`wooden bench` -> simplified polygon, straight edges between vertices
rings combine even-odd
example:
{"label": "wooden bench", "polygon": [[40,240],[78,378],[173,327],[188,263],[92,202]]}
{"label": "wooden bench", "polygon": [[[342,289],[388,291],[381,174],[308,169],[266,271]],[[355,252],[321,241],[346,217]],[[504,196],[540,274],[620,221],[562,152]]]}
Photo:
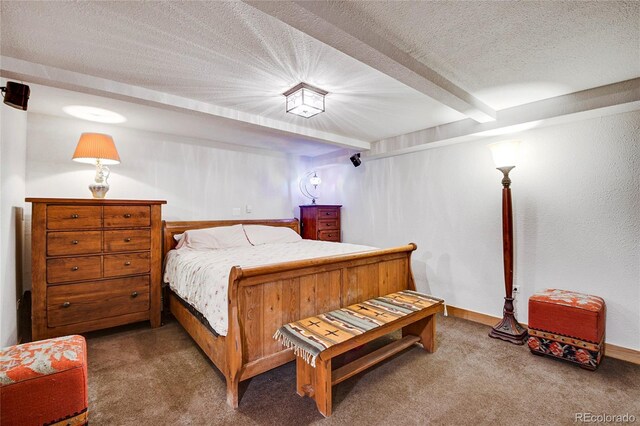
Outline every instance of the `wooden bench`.
{"label": "wooden bench", "polygon": [[[332,387],[416,343],[420,342],[427,352],[434,352],[436,345],[436,314],[444,310],[444,301],[410,290],[404,290],[347,307],[287,324],[281,327],[274,336],[287,347],[293,348],[296,355],[297,393],[301,396],[309,396],[315,400],[318,410],[326,417],[330,416],[332,411]],[[402,338],[332,371],[332,359],[337,356],[402,328]]]}

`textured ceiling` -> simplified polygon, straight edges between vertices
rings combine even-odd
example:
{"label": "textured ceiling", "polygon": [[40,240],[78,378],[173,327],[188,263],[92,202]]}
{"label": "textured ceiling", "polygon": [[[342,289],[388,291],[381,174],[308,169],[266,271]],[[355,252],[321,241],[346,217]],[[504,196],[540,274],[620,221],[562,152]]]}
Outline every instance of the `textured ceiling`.
{"label": "textured ceiling", "polygon": [[[165,92],[345,136],[371,141],[461,119],[463,115],[326,45],[243,3],[225,2],[2,2],[2,55]],[[331,92],[326,101],[327,112],[308,120],[285,113],[282,93],[302,80]]]}
{"label": "textured ceiling", "polygon": [[[467,118],[463,115],[395,79],[306,34],[304,29],[318,24],[323,18],[303,20],[298,30],[260,10],[240,2],[97,2],[35,2],[1,1],[0,52],[3,56],[176,95],[302,127],[371,142]],[[310,2],[366,26],[367,30],[422,63],[479,100],[497,110],[625,80],[640,77],[640,1],[473,1],[335,2]],[[196,137],[221,134],[216,140],[252,145],[264,133],[264,147],[298,153],[298,142],[310,156],[332,148],[295,135],[205,114],[195,114],[193,120],[177,114],[174,121],[184,127],[168,124],[172,119],[168,112],[162,114],[164,131]],[[307,120],[285,113],[282,92],[302,80],[329,91],[327,112]],[[152,128],[159,122],[136,108],[137,119],[126,124]],[[33,108],[51,111],[58,100],[43,100],[39,106],[34,93]],[[124,102],[118,106],[132,112]],[[52,97],[57,92],[41,91]]]}
{"label": "textured ceiling", "polygon": [[[274,130],[266,130],[261,127],[245,123],[235,122],[229,119],[191,112],[187,113],[157,108],[66,90],[34,84],[30,84],[31,95],[28,112],[74,119],[62,111],[63,107],[69,105],[80,105],[97,107],[117,112],[125,116],[126,122],[117,125],[125,127],[189,138],[180,141],[187,143],[210,145],[209,141],[262,149],[302,156],[314,157],[336,151],[336,146],[311,140],[305,137]],[[103,124],[86,121],[86,131],[102,131]]]}
{"label": "textured ceiling", "polygon": [[[450,1],[388,2],[372,1],[351,3],[347,6],[357,11],[361,19],[367,20],[370,28],[413,57],[432,68],[497,110],[634,78],[640,76],[640,1],[483,1]],[[340,2],[331,2],[330,7],[345,8]]]}

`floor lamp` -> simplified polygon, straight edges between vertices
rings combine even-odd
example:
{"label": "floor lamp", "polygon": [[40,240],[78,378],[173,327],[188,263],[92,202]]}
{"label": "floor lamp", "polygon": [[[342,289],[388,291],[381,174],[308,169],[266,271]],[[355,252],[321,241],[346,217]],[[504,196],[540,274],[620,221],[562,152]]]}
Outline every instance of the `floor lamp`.
{"label": "floor lamp", "polygon": [[502,186],[502,208],[503,250],[505,289],[506,294],[502,320],[492,328],[489,334],[490,337],[504,340],[516,344],[523,345],[527,338],[527,330],[519,324],[514,315],[513,294],[513,236],[512,205],[509,173],[515,166],[519,148],[519,141],[506,141],[489,145],[497,169],[503,173]]}

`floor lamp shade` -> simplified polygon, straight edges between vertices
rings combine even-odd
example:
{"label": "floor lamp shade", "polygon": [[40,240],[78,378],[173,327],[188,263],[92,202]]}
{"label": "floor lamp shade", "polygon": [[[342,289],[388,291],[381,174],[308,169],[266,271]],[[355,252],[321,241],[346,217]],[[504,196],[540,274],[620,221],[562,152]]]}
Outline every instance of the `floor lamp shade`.
{"label": "floor lamp shade", "polygon": [[96,169],[95,182],[89,185],[89,188],[92,193],[94,198],[104,198],[109,189],[109,185],[107,181],[110,171],[106,165],[120,164],[120,158],[116,148],[112,137],[106,134],[94,133],[83,133],[80,138],[72,158],[74,161],[96,165]]}
{"label": "floor lamp shade", "polygon": [[520,140],[510,140],[508,141],[498,142],[489,145],[496,168],[511,167],[515,167],[519,156],[520,144]]}

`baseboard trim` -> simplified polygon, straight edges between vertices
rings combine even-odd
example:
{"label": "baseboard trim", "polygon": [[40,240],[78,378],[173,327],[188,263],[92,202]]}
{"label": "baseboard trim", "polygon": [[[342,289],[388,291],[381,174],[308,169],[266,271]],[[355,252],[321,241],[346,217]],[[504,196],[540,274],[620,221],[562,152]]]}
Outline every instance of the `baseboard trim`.
{"label": "baseboard trim", "polygon": [[491,327],[497,324],[500,320],[500,318],[485,314],[450,305],[447,305],[447,309],[448,315],[459,318],[465,319],[474,322],[483,324]]}
{"label": "baseboard trim", "polygon": [[605,354],[606,356],[618,359],[639,365],[640,365],[640,351],[608,343],[605,343]]}
{"label": "baseboard trim", "polygon": [[[501,319],[497,317],[461,308],[455,306],[447,305],[448,315],[455,317],[490,326],[496,325]],[[616,345],[608,343],[605,343],[605,355],[609,357],[618,359],[640,365],[640,350],[637,350]],[[523,322],[522,325],[527,326]]]}

